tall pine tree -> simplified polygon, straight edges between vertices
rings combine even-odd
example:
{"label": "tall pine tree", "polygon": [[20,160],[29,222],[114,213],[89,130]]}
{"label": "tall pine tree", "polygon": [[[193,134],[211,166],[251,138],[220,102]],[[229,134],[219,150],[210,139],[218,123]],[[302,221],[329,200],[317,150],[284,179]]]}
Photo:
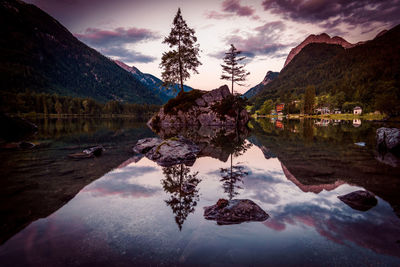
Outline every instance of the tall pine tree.
{"label": "tall pine tree", "polygon": [[187,80],[190,76],[189,70],[198,74],[197,67],[202,64],[199,60],[199,45],[196,44],[197,40],[194,30],[188,27],[185,21],[182,17],[180,7],[173,21],[173,26],[168,37],[165,38],[163,42],[169,45],[169,47],[174,49],[163,53],[162,60],[160,66],[163,70],[161,75],[165,85],[172,85],[176,83],[180,83],[181,93],[183,92],[183,81]]}
{"label": "tall pine tree", "polygon": [[223,68],[223,72],[220,79],[229,80],[232,82],[231,90],[233,95],[233,91],[234,83],[235,83],[241,86],[245,84],[238,83],[244,81],[245,81],[247,76],[247,75],[251,74],[244,69],[244,65],[240,65],[240,61],[241,61],[246,58],[244,56],[240,57],[238,57],[241,53],[241,51],[237,50],[233,44],[231,44],[231,47],[228,52],[225,53],[225,56],[223,60],[225,64],[221,64],[222,68]]}

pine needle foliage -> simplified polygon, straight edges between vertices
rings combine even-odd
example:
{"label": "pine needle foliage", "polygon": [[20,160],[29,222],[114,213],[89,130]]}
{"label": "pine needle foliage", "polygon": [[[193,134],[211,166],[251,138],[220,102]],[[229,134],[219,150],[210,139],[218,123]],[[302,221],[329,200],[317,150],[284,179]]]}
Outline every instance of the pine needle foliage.
{"label": "pine needle foliage", "polygon": [[221,77],[221,79],[226,80],[230,80],[232,83],[231,89],[233,95],[233,91],[234,83],[241,86],[245,85],[241,83],[239,83],[245,81],[247,76],[251,73],[247,72],[244,68],[244,66],[239,63],[247,57],[243,56],[239,56],[242,52],[236,49],[236,47],[232,44],[231,43],[231,47],[228,52],[225,53],[225,58],[224,56],[223,60],[225,64],[221,64],[221,66],[223,70]]}
{"label": "pine needle foliage", "polygon": [[196,44],[197,40],[194,29],[189,28],[186,22],[182,17],[180,7],[173,21],[173,26],[171,29],[169,36],[165,37],[163,42],[169,45],[172,50],[163,53],[160,65],[162,69],[162,78],[165,86],[170,86],[176,83],[180,84],[180,93],[183,93],[183,82],[191,77],[189,71],[198,74],[197,67],[202,64],[199,60],[199,44]]}

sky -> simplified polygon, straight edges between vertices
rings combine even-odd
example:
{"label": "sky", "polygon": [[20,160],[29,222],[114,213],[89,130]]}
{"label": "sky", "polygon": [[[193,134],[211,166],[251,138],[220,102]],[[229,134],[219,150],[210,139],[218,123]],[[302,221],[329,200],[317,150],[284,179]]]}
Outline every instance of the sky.
{"label": "sky", "polygon": [[200,58],[202,65],[198,68],[199,74],[194,74],[185,84],[197,89],[210,90],[230,82],[225,80],[220,80],[222,59],[225,51],[233,44],[247,57],[244,61],[246,70],[251,72],[243,86],[235,86],[235,91],[243,93],[262,81],[268,70],[280,71],[291,48],[295,47],[311,34],[326,33],[331,36],[340,36],[352,43],[373,39],[382,30],[392,28],[400,23],[400,0],[362,0],[358,1],[344,0],[256,0],[250,1],[238,0],[106,0],[25,0],[36,5],[58,20],[80,40],[112,59],[118,59],[129,65],[133,65],[143,72],[161,77],[160,65],[162,53],[168,51],[169,47],[161,42],[169,34],[173,19],[179,7],[189,27],[194,29],[201,49]]}

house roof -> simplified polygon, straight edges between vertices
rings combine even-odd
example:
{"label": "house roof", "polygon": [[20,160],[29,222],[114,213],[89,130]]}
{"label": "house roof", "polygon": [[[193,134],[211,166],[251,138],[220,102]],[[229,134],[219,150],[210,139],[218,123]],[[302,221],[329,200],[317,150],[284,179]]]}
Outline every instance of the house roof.
{"label": "house roof", "polygon": [[357,106],[353,109],[361,109],[361,107]]}

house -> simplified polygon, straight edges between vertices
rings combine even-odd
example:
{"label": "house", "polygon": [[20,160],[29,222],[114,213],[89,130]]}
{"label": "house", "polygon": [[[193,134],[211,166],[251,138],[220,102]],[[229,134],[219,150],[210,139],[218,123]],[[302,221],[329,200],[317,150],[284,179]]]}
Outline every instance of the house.
{"label": "house", "polygon": [[336,114],[341,114],[341,110],[337,108],[335,109],[334,109],[333,113]]}
{"label": "house", "polygon": [[330,114],[330,109],[327,107],[320,107],[322,108],[317,108],[315,111],[316,114],[322,114],[322,115],[326,114]]}
{"label": "house", "polygon": [[277,104],[276,107],[276,111],[278,114],[283,113],[283,112],[285,105],[284,103],[280,103],[282,104]]}
{"label": "house", "polygon": [[353,110],[354,115],[361,115],[362,113],[362,108],[358,106],[356,106]]}

